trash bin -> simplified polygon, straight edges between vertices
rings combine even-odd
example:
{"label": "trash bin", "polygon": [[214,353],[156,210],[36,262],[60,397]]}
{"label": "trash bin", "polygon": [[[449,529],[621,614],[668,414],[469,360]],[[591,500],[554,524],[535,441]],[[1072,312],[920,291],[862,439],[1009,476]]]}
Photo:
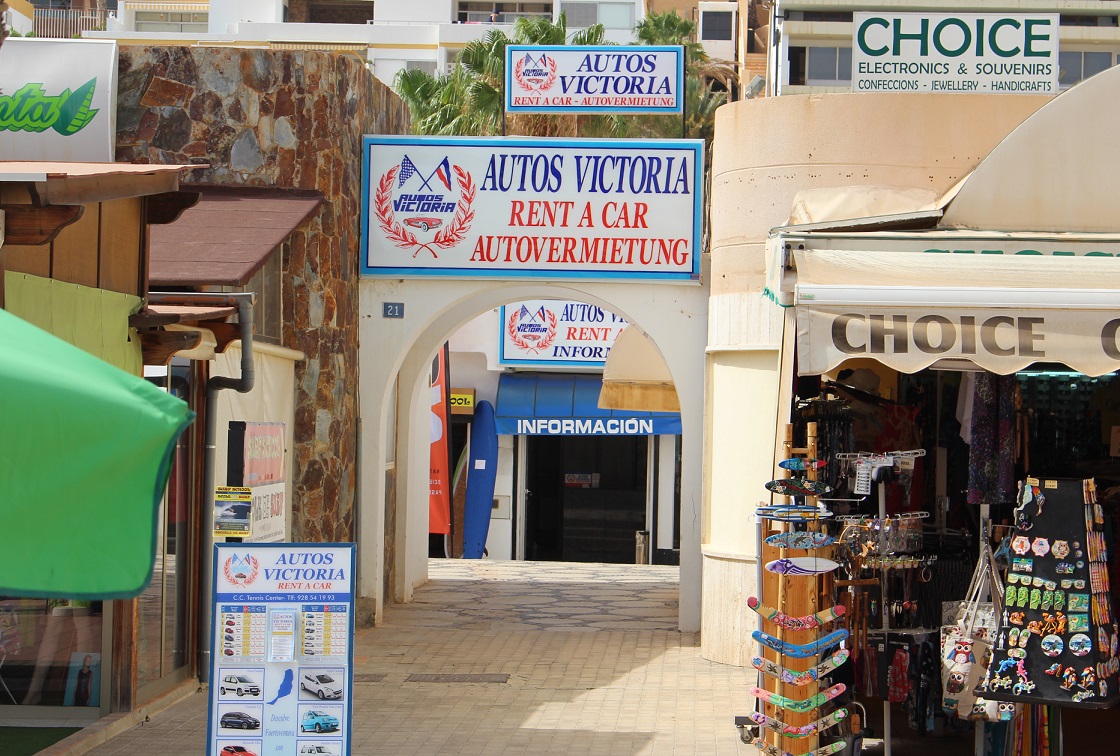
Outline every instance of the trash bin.
{"label": "trash bin", "polygon": [[635,560],[635,564],[649,564],[649,531],[636,531]]}

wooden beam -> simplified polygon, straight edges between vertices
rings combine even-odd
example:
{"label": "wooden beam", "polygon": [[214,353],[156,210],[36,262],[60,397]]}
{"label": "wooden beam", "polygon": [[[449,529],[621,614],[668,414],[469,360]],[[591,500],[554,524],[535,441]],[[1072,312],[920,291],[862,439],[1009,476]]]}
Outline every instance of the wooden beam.
{"label": "wooden beam", "polygon": [[140,334],[143,358],[143,365],[167,365],[173,355],[180,351],[193,349],[201,343],[202,335],[200,331],[160,331],[145,332]]}
{"label": "wooden beam", "polygon": [[179,218],[184,211],[196,205],[201,197],[201,192],[183,191],[176,191],[147,196],[146,219],[148,224],[170,224]]}
{"label": "wooden beam", "polygon": [[42,207],[27,205],[17,205],[5,204],[0,206],[0,210],[4,211],[6,219],[5,243],[15,245],[45,245],[54,240],[63,228],[75,222],[82,217],[85,208],[80,205],[62,205]]}
{"label": "wooden beam", "polygon": [[215,349],[215,353],[224,353],[232,342],[241,339],[241,327],[239,323],[205,323],[199,324],[213,332],[217,343]]}

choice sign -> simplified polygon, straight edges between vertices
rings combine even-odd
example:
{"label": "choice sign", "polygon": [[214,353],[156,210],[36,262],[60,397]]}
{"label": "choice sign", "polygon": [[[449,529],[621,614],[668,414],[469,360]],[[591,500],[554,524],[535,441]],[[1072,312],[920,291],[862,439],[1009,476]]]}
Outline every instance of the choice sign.
{"label": "choice sign", "polygon": [[1010,15],[988,14],[865,13],[853,14],[852,92],[1056,93],[1058,89],[1058,46],[1059,16],[1055,14]]}
{"label": "choice sign", "polygon": [[618,315],[594,305],[573,301],[535,300],[514,303],[500,308],[500,320],[501,328],[499,364],[513,366],[560,365],[603,366],[615,340],[628,323]]}
{"label": "choice sign", "polygon": [[698,281],[703,147],[702,140],[581,140],[482,138],[440,138],[365,136],[363,166],[362,273],[383,276],[455,276],[491,278],[533,277],[567,279]]}
{"label": "choice sign", "polygon": [[505,70],[505,107],[507,112],[599,113],[610,112],[667,114],[683,112],[682,90],[684,49],[679,46],[559,46],[510,44],[506,47]]}

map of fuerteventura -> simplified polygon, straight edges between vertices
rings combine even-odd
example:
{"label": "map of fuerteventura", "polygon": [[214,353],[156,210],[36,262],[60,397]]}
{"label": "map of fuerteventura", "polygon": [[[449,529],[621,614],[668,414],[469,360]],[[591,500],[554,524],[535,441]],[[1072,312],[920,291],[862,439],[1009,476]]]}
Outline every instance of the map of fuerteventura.
{"label": "map of fuerteventura", "polygon": [[94,95],[97,79],[93,78],[73,91],[66,89],[54,96],[46,94],[41,83],[28,83],[10,95],[0,95],[0,130],[15,131],[42,132],[49,128],[64,136],[71,136],[89,124],[100,110],[90,108]]}

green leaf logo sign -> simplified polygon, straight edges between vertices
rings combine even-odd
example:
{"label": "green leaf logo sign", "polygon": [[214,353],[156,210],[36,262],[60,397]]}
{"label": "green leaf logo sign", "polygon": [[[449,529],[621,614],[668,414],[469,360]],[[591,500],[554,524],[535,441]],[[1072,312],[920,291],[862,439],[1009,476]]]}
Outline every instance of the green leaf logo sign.
{"label": "green leaf logo sign", "polygon": [[73,135],[90,123],[99,110],[90,108],[96,84],[96,77],[73,91],[66,89],[56,96],[46,96],[41,83],[28,83],[11,95],[0,95],[0,130],[42,132],[49,128],[64,136]]}

